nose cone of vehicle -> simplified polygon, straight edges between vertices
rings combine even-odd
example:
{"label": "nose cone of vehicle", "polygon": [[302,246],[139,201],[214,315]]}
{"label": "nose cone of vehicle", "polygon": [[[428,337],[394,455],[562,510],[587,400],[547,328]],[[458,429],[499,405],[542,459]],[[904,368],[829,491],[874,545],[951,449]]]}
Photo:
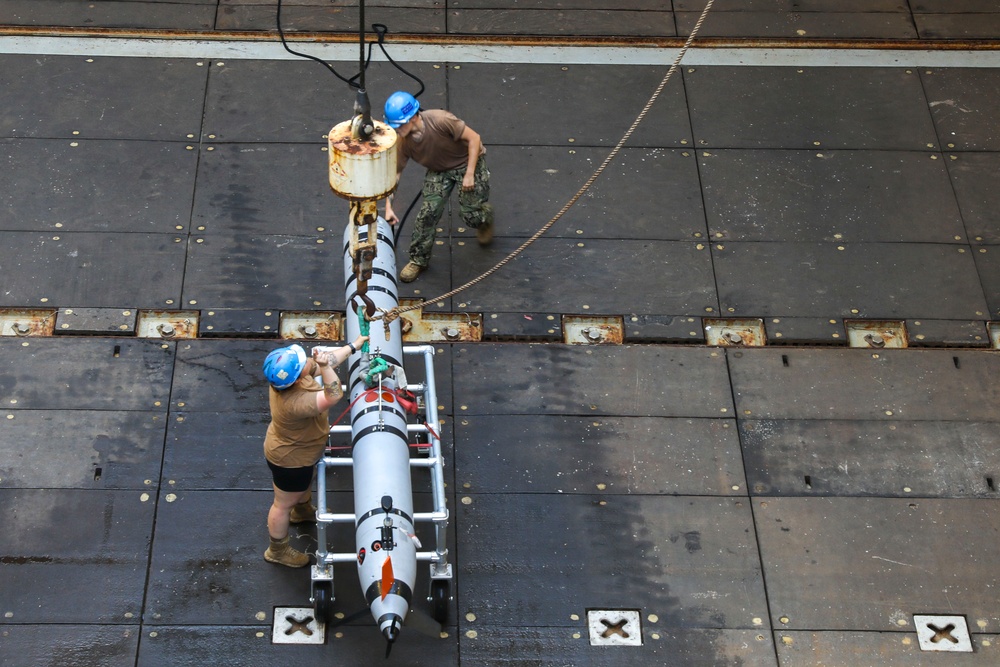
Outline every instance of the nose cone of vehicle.
{"label": "nose cone of vehicle", "polygon": [[400,629],[402,624],[402,618],[395,614],[388,614],[380,619],[380,629],[387,642],[391,644],[398,638]]}

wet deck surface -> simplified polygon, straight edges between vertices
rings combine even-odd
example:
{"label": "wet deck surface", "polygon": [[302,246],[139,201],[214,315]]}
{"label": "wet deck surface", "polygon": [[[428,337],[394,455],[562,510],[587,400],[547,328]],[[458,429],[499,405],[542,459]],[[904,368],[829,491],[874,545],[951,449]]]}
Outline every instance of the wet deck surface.
{"label": "wet deck surface", "polygon": [[[435,362],[446,449],[455,597],[443,638],[406,630],[390,657],[367,616],[339,625],[320,646],[271,644],[275,606],[309,606],[309,575],[263,562],[270,480],[260,449],[268,411],[259,363],[276,345],[281,313],[344,311],[340,238],[348,213],[328,188],[323,134],[350,115],[353,95],[314,62],[273,60],[0,54],[0,308],[50,312],[51,336],[0,336],[0,663],[116,666],[321,664],[482,665],[898,666],[999,664],[1000,368],[994,321],[1000,318],[1000,70],[990,68],[697,66],[681,68],[618,159],[550,232],[492,278],[427,311],[483,314],[483,342],[438,344]],[[428,299],[466,282],[511,252],[554,214],[603,160],[666,72],[660,67],[534,63],[406,62],[425,83],[424,107],[448,107],[481,133],[486,142],[498,223],[495,244],[481,249],[453,210],[443,222],[430,269],[400,295]],[[367,20],[419,35],[670,37],[687,35],[705,2],[531,2],[415,0],[369,4]],[[992,1],[718,2],[700,35],[737,38],[991,40],[1000,35],[1000,12]],[[0,25],[214,32],[273,30],[274,2],[0,2]],[[283,8],[287,30],[314,33],[356,31],[356,5],[295,0]],[[958,615],[968,621],[974,653],[925,652],[918,645],[914,614]],[[639,647],[591,646],[587,611],[639,610]],[[620,317],[624,345],[564,345],[564,317]],[[136,335],[138,312],[188,310],[199,317],[196,338],[172,340]],[[856,320],[904,322],[910,349],[848,348],[847,326]],[[768,344],[757,348],[706,345],[710,318],[761,319]],[[364,606],[353,567],[336,567],[336,608],[349,617]],[[374,108],[408,80],[382,60],[367,71]],[[331,474],[331,503],[347,512],[351,479]],[[417,191],[419,172],[409,169],[398,196],[407,203]],[[316,547],[312,529],[292,530],[300,547]]]}

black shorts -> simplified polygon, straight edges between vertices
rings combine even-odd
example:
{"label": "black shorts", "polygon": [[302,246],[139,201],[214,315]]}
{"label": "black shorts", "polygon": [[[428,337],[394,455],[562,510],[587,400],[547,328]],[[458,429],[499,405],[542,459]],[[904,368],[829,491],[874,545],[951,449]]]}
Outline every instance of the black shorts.
{"label": "black shorts", "polygon": [[304,492],[310,488],[315,470],[314,466],[300,467],[279,467],[267,460],[267,464],[271,471],[274,485],[280,490],[291,493]]}

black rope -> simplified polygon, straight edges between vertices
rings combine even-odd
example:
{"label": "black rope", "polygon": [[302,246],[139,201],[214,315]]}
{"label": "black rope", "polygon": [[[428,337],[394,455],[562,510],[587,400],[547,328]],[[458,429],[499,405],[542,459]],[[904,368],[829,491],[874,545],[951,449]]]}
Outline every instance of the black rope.
{"label": "black rope", "polygon": [[[278,0],[277,5],[276,26],[284,49],[291,54],[314,61],[324,66],[340,80],[355,89],[364,89],[364,75],[371,62],[372,52],[375,42],[368,43],[367,58],[364,52],[364,29],[360,29],[360,44],[362,64],[359,72],[350,78],[344,77],[331,65],[323,59],[301,52],[294,50],[288,45],[281,22],[282,0]],[[375,23],[371,26],[377,37],[377,44],[388,61],[397,69],[405,75],[418,83],[420,88],[414,97],[418,97],[425,91],[425,85],[421,79],[404,68],[392,58],[385,47],[385,37],[389,32],[389,28],[385,24]],[[363,3],[362,1],[360,26],[364,26]],[[357,79],[361,79],[360,84]]]}
{"label": "black rope", "polygon": [[415,205],[422,195],[422,191],[417,193],[406,210],[403,216],[399,220],[399,222],[395,225],[394,240],[394,247],[396,247],[406,220]]}
{"label": "black rope", "polygon": [[325,67],[339,79],[355,89],[361,87],[351,79],[346,78],[340,74],[327,62],[321,59],[308,54],[293,50],[288,46],[281,23],[282,0],[278,0],[277,9],[276,23],[281,42],[286,51],[294,55],[309,59],[319,63]]}
{"label": "black rope", "polygon": [[[384,45],[384,40],[389,31],[388,27],[383,24],[373,24],[372,28],[378,37],[378,46],[389,62],[405,75],[413,79],[419,84],[420,88],[418,92],[414,94],[415,98],[419,97],[425,90],[424,82],[418,77],[408,71],[396,62],[389,54]],[[370,58],[370,49],[369,51],[369,60]]]}

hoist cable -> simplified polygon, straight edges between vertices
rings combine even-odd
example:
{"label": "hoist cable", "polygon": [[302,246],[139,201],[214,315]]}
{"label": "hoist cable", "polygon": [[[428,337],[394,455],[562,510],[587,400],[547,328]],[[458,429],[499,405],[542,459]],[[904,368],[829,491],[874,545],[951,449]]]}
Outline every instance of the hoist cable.
{"label": "hoist cable", "polygon": [[[331,64],[320,58],[301,52],[292,49],[287,43],[281,20],[282,6],[282,0],[278,0],[277,5],[276,27],[279,34],[282,45],[287,52],[297,56],[315,61],[324,66],[339,79],[354,89],[363,88],[363,83],[357,83],[358,78],[363,78],[364,72],[370,64],[373,47],[377,42],[368,42],[367,58],[363,54],[364,44],[363,30],[361,30],[362,38],[361,48],[363,65],[358,73],[348,79],[342,76]],[[406,76],[415,80],[421,88],[413,97],[418,97],[425,91],[425,85],[421,79],[398,64],[389,54],[385,46],[385,36],[390,32],[387,25],[373,22],[372,29],[378,37],[377,44],[389,62]],[[359,25],[364,26],[363,15]]]}
{"label": "hoist cable", "polygon": [[276,23],[281,42],[286,51],[294,55],[315,61],[323,65],[339,79],[354,88],[360,88],[358,84],[354,83],[353,79],[347,79],[336,71],[334,67],[324,60],[314,56],[291,49],[287,43],[281,22],[282,0],[278,0],[277,5],[277,10]]}

